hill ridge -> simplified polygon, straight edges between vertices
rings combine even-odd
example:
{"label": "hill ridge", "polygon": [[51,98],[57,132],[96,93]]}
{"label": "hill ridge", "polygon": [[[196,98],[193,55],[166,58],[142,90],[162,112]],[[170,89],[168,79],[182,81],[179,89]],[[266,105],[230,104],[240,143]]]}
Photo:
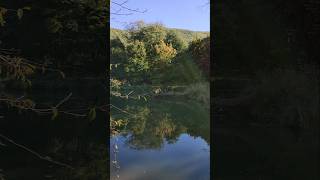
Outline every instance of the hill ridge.
{"label": "hill ridge", "polygon": [[[210,36],[210,32],[208,31],[194,31],[185,29],[173,28],[169,28],[165,27],[166,30],[170,31],[174,31],[178,33],[183,38],[188,42],[190,42],[196,37],[201,39]],[[117,33],[124,34],[128,31],[126,30],[124,30],[110,27],[110,39],[114,39],[117,35]]]}

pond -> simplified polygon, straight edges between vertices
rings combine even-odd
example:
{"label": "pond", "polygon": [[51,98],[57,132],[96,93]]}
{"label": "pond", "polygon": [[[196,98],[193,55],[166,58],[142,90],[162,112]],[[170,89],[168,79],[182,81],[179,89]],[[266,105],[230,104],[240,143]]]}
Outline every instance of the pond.
{"label": "pond", "polygon": [[[110,156],[111,180],[115,179],[126,180],[161,180],[165,179],[176,180],[206,180],[210,179],[210,115],[209,108],[201,104],[180,99],[181,100],[165,99],[155,99],[145,102],[141,101],[135,102],[116,100],[111,101],[117,108],[111,108],[112,118],[117,119],[127,119],[127,125],[119,131],[120,133],[110,138]],[[119,109],[123,109],[128,113],[119,112]]]}

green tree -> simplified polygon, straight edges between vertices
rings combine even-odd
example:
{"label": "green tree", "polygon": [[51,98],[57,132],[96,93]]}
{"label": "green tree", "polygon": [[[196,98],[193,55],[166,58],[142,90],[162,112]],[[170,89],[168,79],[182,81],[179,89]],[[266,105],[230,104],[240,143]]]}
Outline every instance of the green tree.
{"label": "green tree", "polygon": [[181,33],[180,35],[177,31],[171,30],[170,29],[167,33],[166,39],[166,43],[171,44],[173,48],[177,50],[177,52],[180,52],[186,48],[187,48],[187,43],[183,38],[182,40]]}
{"label": "green tree", "polygon": [[126,49],[127,51],[128,63],[126,67],[126,72],[138,72],[145,71],[149,70],[149,64],[147,60],[146,48],[145,47],[144,43],[138,40],[135,40],[134,42],[128,45]]}
{"label": "green tree", "polygon": [[138,41],[144,42],[145,46],[147,50],[147,55],[150,57],[154,57],[155,55],[155,45],[157,45],[160,41],[165,39],[166,35],[166,31],[162,24],[149,24],[147,25],[141,25],[133,29],[135,30],[131,31],[130,30],[131,39],[136,40],[140,40]]}
{"label": "green tree", "polygon": [[201,39],[197,39],[191,42],[190,47],[189,45],[189,50],[191,53],[194,59],[195,63],[199,64],[198,65],[207,76],[209,75],[210,67],[210,37],[206,37],[208,38]]}
{"label": "green tree", "polygon": [[155,46],[155,60],[153,63],[154,70],[155,69],[162,68],[167,65],[171,63],[173,59],[176,55],[177,53],[176,49],[173,48],[171,44],[167,44],[162,40],[157,44]]}

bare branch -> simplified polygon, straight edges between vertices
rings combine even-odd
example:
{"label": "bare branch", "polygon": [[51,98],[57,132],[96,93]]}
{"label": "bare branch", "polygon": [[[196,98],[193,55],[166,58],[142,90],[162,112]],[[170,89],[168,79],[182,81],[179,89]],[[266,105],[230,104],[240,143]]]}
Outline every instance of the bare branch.
{"label": "bare branch", "polygon": [[128,8],[129,7],[122,5],[124,4],[120,4],[115,2],[110,2],[112,3],[119,6],[124,9],[126,9],[126,10],[140,13],[144,13],[147,12],[147,9],[146,9],[142,11],[137,8],[138,9],[134,9]]}
{"label": "bare branch", "polygon": [[14,141],[6,136],[5,136],[1,134],[0,133],[0,137],[3,139],[4,139],[14,145],[32,154],[42,160],[44,160],[57,165],[65,167],[70,169],[74,169],[73,167],[67,164],[54,160],[47,156],[43,156],[31,149],[26,147],[26,146],[19,144]]}
{"label": "bare branch", "polygon": [[72,92],[70,93],[69,94],[69,95],[59,102],[55,107],[56,108],[57,108],[65,102],[72,96]]}
{"label": "bare branch", "polygon": [[116,15],[124,15],[129,16],[127,15],[132,15],[134,13],[111,13],[109,14]]}
{"label": "bare branch", "polygon": [[[115,12],[111,12],[110,14],[115,15],[131,15],[134,13],[132,12],[143,13],[147,12],[147,9],[143,10],[138,9],[140,8],[134,9],[132,9],[126,6],[125,4],[128,3],[128,0],[125,1],[121,3],[116,2],[112,1],[110,2],[113,4],[119,7],[120,9]],[[122,11],[123,9],[129,11],[131,12],[129,13],[120,13],[121,9]]]}
{"label": "bare branch", "polygon": [[126,4],[128,1],[129,0],[127,0],[122,3],[120,4],[122,5]]}
{"label": "bare branch", "polygon": [[110,106],[124,113],[135,116],[136,115],[132,113],[122,109],[112,104],[110,104]]}

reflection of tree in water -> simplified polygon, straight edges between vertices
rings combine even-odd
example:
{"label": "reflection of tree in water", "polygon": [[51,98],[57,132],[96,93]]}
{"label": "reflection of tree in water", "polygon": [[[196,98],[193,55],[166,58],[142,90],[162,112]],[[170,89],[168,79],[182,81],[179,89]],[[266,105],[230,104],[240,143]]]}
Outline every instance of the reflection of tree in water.
{"label": "reflection of tree in water", "polygon": [[[177,107],[181,105],[173,105],[163,104],[161,105],[152,106],[142,105],[134,105],[126,107],[126,111],[131,112],[136,112],[135,116],[127,118],[128,123],[126,127],[126,131],[123,131],[123,135],[127,137],[126,144],[130,147],[136,149],[159,149],[163,146],[165,142],[174,144],[178,139],[181,134],[186,133],[195,137],[200,137],[204,139],[209,141],[210,132],[209,129],[209,118],[207,117],[199,116],[199,114],[205,114],[197,108],[204,108],[202,107],[192,107],[192,111],[183,107]],[[202,137],[207,136],[209,137]]]}
{"label": "reflection of tree in water", "polygon": [[143,134],[146,126],[146,122],[150,115],[150,109],[147,107],[140,107],[134,108],[129,106],[128,108],[127,106],[128,111],[132,111],[136,112],[135,116],[132,118],[130,120],[128,124],[128,128],[132,133],[136,135]]}
{"label": "reflection of tree in water", "polygon": [[[141,131],[138,133],[134,133],[138,131],[131,131],[132,134],[128,137],[127,143],[130,147],[138,149],[143,149],[148,148],[157,149],[161,148],[164,143],[165,139],[169,141],[174,142],[179,134],[173,132],[177,131],[176,130],[176,126],[173,121],[169,116],[170,115],[166,114],[165,115],[157,120],[153,121],[148,119],[151,119],[153,118],[149,116],[143,118],[141,118],[145,120],[139,122],[143,122],[144,123],[140,125],[138,124],[133,125],[136,126],[134,127],[139,126]],[[133,121],[133,123],[137,123],[136,121]],[[140,119],[139,117],[136,119]],[[176,134],[176,136],[172,135]]]}

